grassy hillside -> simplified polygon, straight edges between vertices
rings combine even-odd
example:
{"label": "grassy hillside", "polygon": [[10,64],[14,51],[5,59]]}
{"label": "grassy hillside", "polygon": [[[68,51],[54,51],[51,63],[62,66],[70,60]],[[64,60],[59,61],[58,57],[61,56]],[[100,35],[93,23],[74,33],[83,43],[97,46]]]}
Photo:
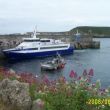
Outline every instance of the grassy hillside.
{"label": "grassy hillside", "polygon": [[77,29],[79,32],[86,33],[92,33],[93,35],[104,36],[110,36],[110,27],[99,27],[85,26],[79,26],[81,27],[77,27],[69,31],[72,32],[76,32]]}

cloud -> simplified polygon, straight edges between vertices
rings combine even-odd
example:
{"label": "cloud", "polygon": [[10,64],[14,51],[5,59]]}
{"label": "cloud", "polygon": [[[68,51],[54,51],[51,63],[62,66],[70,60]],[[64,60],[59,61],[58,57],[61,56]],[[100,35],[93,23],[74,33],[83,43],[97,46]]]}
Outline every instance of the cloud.
{"label": "cloud", "polygon": [[38,26],[39,31],[66,31],[70,29],[76,27],[74,26],[86,25],[105,26],[105,25],[110,26],[110,17],[109,13],[110,7],[109,8],[110,1],[108,0],[9,0],[0,0],[0,32],[3,33],[8,33],[21,32],[32,31],[35,25],[39,25]]}

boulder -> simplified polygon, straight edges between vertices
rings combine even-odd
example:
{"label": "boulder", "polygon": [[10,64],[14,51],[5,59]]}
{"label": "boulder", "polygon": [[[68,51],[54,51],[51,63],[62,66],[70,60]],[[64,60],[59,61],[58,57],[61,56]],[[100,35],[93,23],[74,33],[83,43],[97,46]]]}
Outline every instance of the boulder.
{"label": "boulder", "polygon": [[16,80],[10,81],[12,80],[6,79],[5,79],[1,82],[0,83],[0,110],[30,110],[31,108],[32,103],[29,93],[29,84],[26,83],[22,83]]}

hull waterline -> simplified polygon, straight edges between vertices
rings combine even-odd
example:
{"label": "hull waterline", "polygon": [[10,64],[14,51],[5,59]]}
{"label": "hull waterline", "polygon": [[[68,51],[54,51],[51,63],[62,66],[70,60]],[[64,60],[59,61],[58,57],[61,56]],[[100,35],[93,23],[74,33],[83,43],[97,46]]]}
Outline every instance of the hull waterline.
{"label": "hull waterline", "polygon": [[58,53],[61,55],[66,55],[73,54],[74,49],[73,48],[73,47],[68,48],[70,49],[60,50],[47,51],[39,52],[35,52],[27,53],[29,52],[25,53],[21,53],[12,51],[3,51],[4,54],[7,58],[12,59],[29,59],[43,57],[53,56],[57,54]]}

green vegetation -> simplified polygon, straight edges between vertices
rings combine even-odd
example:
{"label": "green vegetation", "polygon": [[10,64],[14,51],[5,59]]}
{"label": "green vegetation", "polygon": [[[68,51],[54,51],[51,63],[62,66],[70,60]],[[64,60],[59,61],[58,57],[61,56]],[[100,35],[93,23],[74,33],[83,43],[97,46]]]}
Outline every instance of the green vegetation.
{"label": "green vegetation", "polygon": [[[36,77],[33,75],[28,73],[16,74],[15,74],[11,72],[6,69],[2,68],[0,68],[0,80],[1,82],[4,78],[8,78],[12,80],[16,79],[17,80],[21,82],[29,83],[29,88],[30,96],[34,102],[35,101],[36,101],[36,105],[41,109],[38,110],[110,110],[110,88],[103,89],[101,86],[100,80],[98,80],[94,83],[91,82],[93,75],[94,77],[94,73],[93,69],[88,70],[90,71],[84,70],[81,76],[78,76],[78,74],[72,70],[69,75],[70,79],[69,81],[63,76],[58,79],[54,80],[49,80],[47,76],[42,77],[44,78]],[[1,103],[0,106],[2,106]]]}
{"label": "green vegetation", "polygon": [[102,37],[106,37],[110,36],[110,27],[101,27],[87,26],[80,26],[75,28],[69,31],[71,32],[75,32],[76,34],[76,30],[77,30],[82,33],[91,33],[96,36]]}

